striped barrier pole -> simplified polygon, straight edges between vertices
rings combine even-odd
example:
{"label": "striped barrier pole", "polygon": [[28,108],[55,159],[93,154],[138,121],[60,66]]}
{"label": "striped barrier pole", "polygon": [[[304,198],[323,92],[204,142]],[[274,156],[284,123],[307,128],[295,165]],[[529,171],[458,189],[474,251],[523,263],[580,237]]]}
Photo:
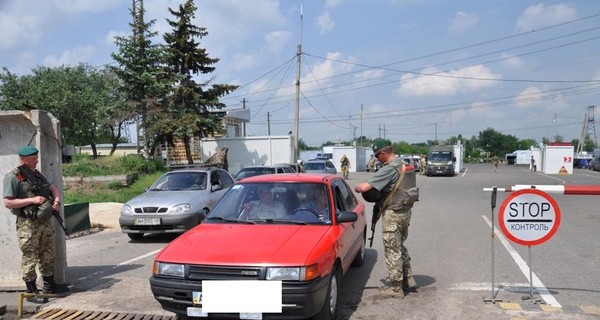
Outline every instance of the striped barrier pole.
{"label": "striped barrier pole", "polygon": [[525,189],[537,189],[548,193],[570,195],[600,195],[600,185],[515,185],[510,187],[502,188],[483,188],[483,191],[487,192],[491,192],[495,190],[499,192],[512,192]]}

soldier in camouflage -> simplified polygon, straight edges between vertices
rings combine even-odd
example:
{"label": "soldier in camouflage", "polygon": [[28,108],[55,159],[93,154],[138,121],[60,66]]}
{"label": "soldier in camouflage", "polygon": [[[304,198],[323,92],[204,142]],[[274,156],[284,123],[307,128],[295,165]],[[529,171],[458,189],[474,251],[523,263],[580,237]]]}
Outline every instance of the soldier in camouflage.
{"label": "soldier in camouflage", "polygon": [[[6,174],[3,183],[3,201],[6,208],[10,209],[12,213],[16,215],[16,227],[19,246],[22,253],[22,278],[26,285],[27,293],[39,293],[36,284],[37,275],[36,266],[38,267],[43,279],[43,293],[62,293],[67,291],[67,287],[58,287],[54,280],[55,245],[54,236],[54,230],[51,219],[53,210],[60,210],[60,197],[59,190],[40,172],[36,168],[38,161],[38,149],[32,146],[25,146],[19,150],[19,157],[20,165],[24,165],[31,172],[37,183],[47,189],[41,194],[51,194],[50,199],[40,195],[40,190],[36,190],[33,183],[27,179],[18,167]],[[30,301],[39,302],[36,298],[29,298]]]}
{"label": "soldier in camouflage", "polygon": [[[392,285],[381,290],[381,295],[392,297],[404,298],[406,292],[415,291],[417,287],[413,274],[410,255],[404,243],[408,236],[408,230],[410,223],[412,202],[406,200],[406,189],[416,187],[406,183],[411,179],[406,179],[409,175],[414,183],[415,172],[412,165],[404,165],[402,160],[397,158],[391,146],[387,142],[380,145],[373,145],[374,156],[385,165],[380,169],[366,182],[360,183],[355,187],[355,191],[362,193],[374,188],[382,193],[381,200],[376,203],[375,207],[384,210],[382,216],[383,222],[382,226],[385,257],[390,280]],[[400,170],[404,170],[404,177],[395,193],[391,195],[390,200],[386,201],[386,197],[392,190],[397,181],[401,176]],[[385,202],[387,207],[383,208]]]}

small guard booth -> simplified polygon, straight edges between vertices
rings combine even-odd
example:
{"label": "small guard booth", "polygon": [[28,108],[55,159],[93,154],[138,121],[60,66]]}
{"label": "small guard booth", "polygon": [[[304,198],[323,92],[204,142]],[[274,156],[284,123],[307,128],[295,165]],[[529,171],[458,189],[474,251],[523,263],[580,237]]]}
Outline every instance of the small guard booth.
{"label": "small guard booth", "polygon": [[[38,168],[62,193],[63,187],[62,174],[60,122],[51,114],[43,110],[20,111],[13,110],[9,111],[0,111],[0,175],[3,181],[5,175],[19,165],[18,150],[25,145],[35,146],[40,152]],[[4,205],[0,205],[0,251],[3,257],[0,261],[0,290],[7,290],[17,288],[24,288],[24,284],[21,278],[21,252],[19,248],[16,233],[16,217]],[[55,281],[59,284],[65,284],[66,258],[66,237],[54,217],[56,259],[55,268]],[[0,193],[3,193],[3,185],[0,183]],[[60,213],[64,217],[62,208]]]}

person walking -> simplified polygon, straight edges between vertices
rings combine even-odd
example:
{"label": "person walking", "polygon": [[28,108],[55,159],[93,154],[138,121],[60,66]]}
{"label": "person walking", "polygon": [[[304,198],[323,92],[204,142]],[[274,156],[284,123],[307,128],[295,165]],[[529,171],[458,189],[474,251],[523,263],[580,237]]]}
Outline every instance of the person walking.
{"label": "person walking", "polygon": [[346,155],[343,155],[340,161],[341,165],[341,169],[343,176],[343,178],[347,180],[349,176],[350,161],[349,160]]}
{"label": "person walking", "polygon": [[498,168],[499,160],[500,159],[496,156],[494,156],[492,160],[492,161],[494,168],[494,173],[496,173]]}
{"label": "person walking", "polygon": [[[16,228],[19,246],[22,253],[22,278],[26,286],[26,293],[39,294],[36,284],[37,277],[36,266],[38,267],[43,279],[43,294],[64,293],[68,291],[67,286],[58,286],[54,279],[55,248],[54,231],[51,219],[54,211],[58,211],[60,207],[60,194],[58,188],[53,184],[40,172],[36,168],[39,158],[38,149],[32,146],[24,146],[18,151],[20,166],[12,170],[5,175],[3,183],[3,203],[16,217]],[[27,301],[36,302],[45,302],[31,296]]]}
{"label": "person walking", "polygon": [[368,164],[369,173],[374,174],[376,170],[376,163],[377,161],[373,154],[372,156],[371,154]]}
{"label": "person walking", "polygon": [[406,165],[395,155],[389,142],[373,145],[374,156],[384,164],[370,179],[355,186],[355,192],[364,193],[374,188],[381,193],[381,199],[375,203],[375,207],[379,208],[382,215],[383,242],[386,262],[391,286],[382,289],[381,294],[385,296],[404,298],[405,292],[416,290],[417,284],[413,277],[410,254],[404,243],[407,239],[411,216],[411,211],[414,201],[418,200],[418,191],[415,181],[416,177],[414,167],[410,165]]}
{"label": "person walking", "polygon": [[425,154],[421,154],[420,161],[420,175],[425,175],[426,171],[427,161],[427,156]]}

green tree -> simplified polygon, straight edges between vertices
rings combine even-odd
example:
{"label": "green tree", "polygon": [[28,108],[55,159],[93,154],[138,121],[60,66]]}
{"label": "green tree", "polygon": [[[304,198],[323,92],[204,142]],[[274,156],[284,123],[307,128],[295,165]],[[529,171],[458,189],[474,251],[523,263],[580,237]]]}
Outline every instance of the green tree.
{"label": "green tree", "polygon": [[155,19],[146,23],[144,19],[145,10],[140,0],[139,6],[129,9],[133,20],[130,24],[132,34],[128,36],[119,36],[114,39],[119,52],[110,54],[119,66],[110,66],[111,71],[120,79],[120,92],[126,100],[130,112],[124,112],[123,116],[130,115],[125,121],[136,121],[138,131],[137,140],[142,146],[144,157],[148,158],[156,153],[160,139],[157,133],[150,131],[154,124],[161,116],[160,108],[162,101],[169,91],[174,81],[166,76],[162,63],[165,61],[165,49],[163,45],[155,44],[150,41],[159,33],[150,31],[151,26],[155,23]]}
{"label": "green tree", "polygon": [[[62,139],[59,144],[66,143],[76,145],[91,144],[95,156],[96,153],[95,144],[111,141],[110,129],[106,124],[106,115],[114,105],[114,92],[111,87],[112,79],[105,77],[103,72],[83,63],[74,67],[64,66],[55,68],[43,67],[38,67],[32,70],[32,74],[19,77],[5,69],[0,76],[2,97],[0,104],[1,109],[8,109],[25,110],[29,108],[36,108],[50,112],[61,122]],[[120,136],[114,138],[119,140]]]}
{"label": "green tree", "polygon": [[183,140],[185,147],[188,163],[193,163],[191,148],[191,141],[194,136],[200,138],[225,132],[222,124],[223,112],[216,112],[226,107],[219,98],[235,90],[238,86],[223,84],[212,84],[212,79],[208,79],[201,82],[196,81],[193,76],[209,74],[215,71],[215,65],[220,59],[210,57],[204,48],[200,48],[200,43],[195,40],[209,35],[205,28],[198,27],[192,23],[197,8],[192,0],[187,0],[184,4],[180,5],[177,12],[169,7],[169,11],[176,19],[167,21],[172,28],[172,32],[166,33],[163,37],[167,46],[166,65],[167,72],[171,78],[177,79],[177,83],[166,102],[167,107],[162,110],[165,116],[155,123],[156,131],[165,132],[166,141],[173,145],[173,139],[178,138]]}
{"label": "green tree", "polygon": [[505,155],[512,152],[518,148],[518,140],[515,136],[509,135],[505,135],[491,128],[489,128],[479,133],[478,142],[478,147],[482,149],[485,153],[486,151],[488,157],[496,156],[503,159]]}

